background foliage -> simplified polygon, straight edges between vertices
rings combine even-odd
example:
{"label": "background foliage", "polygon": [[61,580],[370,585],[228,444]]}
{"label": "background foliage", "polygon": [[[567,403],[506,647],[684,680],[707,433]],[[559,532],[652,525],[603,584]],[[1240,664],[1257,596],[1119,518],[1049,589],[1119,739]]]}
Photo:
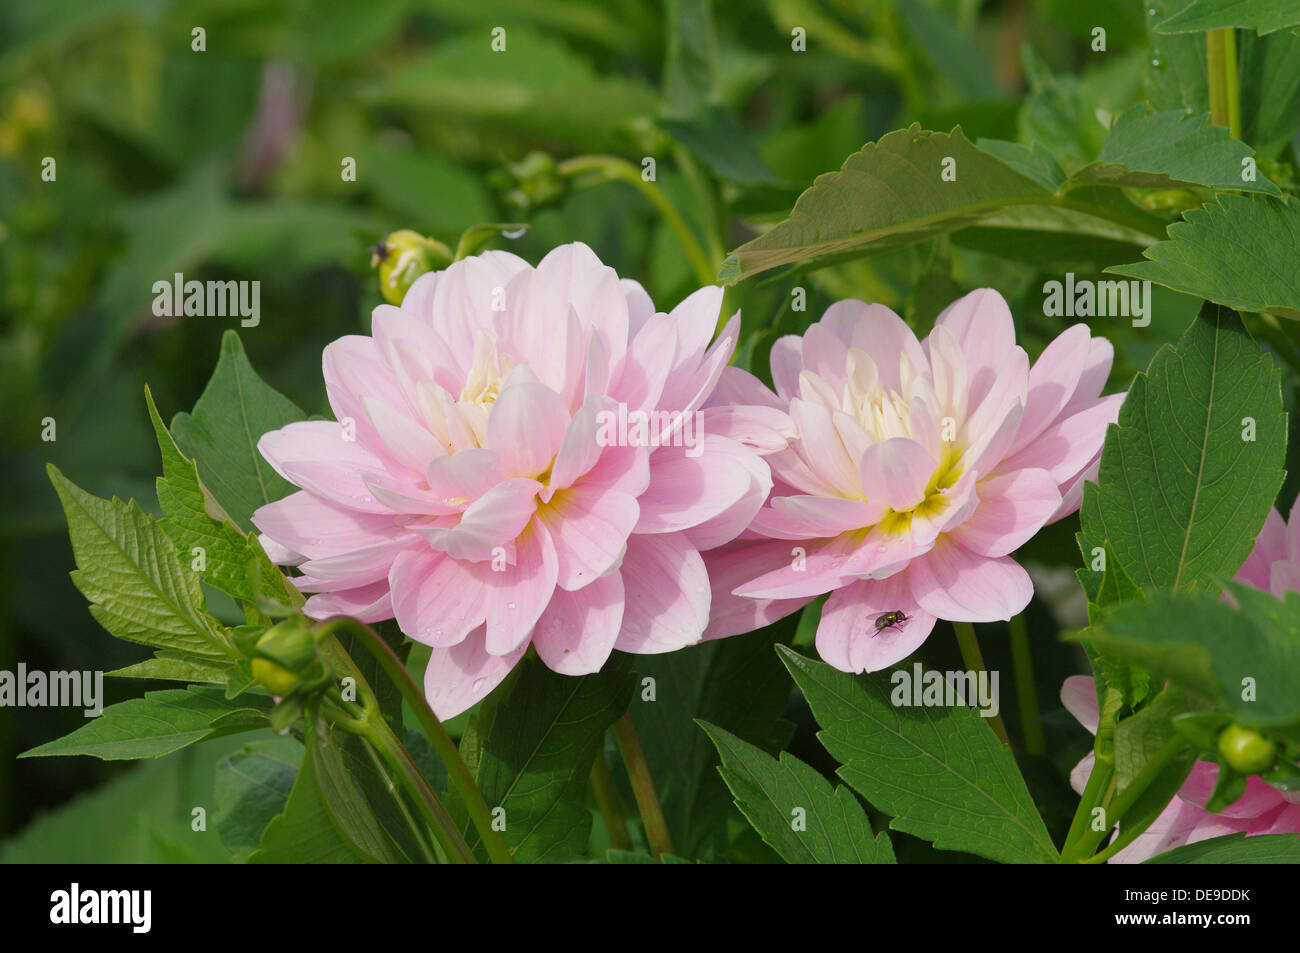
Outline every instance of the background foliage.
{"label": "background foliage", "polygon": [[[508,247],[534,262],[553,245],[581,239],[667,307],[701,282],[688,255],[645,197],[621,182],[555,181],[545,160],[593,154],[657,158],[658,184],[684,211],[711,266],[788,216],[800,192],[870,142],[917,122],[987,169],[971,202],[1050,194],[1066,183],[1089,209],[1022,206],[929,229],[868,257],[767,270],[729,289],[727,307],[745,312],[739,362],[762,376],[774,338],[801,330],[837,297],[888,303],[924,334],[940,308],[965,290],[994,285],[1008,298],[1031,358],[1072,319],[1044,316],[1042,283],[1112,267],[1247,311],[1247,327],[1283,367],[1296,368],[1297,348],[1278,320],[1300,312],[1294,266],[1278,261],[1273,282],[1237,281],[1221,220],[1253,219],[1284,241],[1294,234],[1283,204],[1231,193],[1189,215],[1154,253],[1142,254],[1236,162],[1247,147],[1178,121],[1208,110],[1202,36],[1153,32],[1183,0],[1002,0],[662,0],[511,0],[256,4],[238,0],[21,0],[0,10],[0,432],[7,464],[0,472],[0,669],[116,669],[143,661],[145,650],[108,637],[66,575],[74,556],[46,462],[98,496],[132,498],[158,516],[156,433],[140,397],[146,383],[164,421],[196,405],[233,318],[158,319],[150,311],[153,281],[185,277],[260,280],[262,322],[240,334],[257,372],[308,414],[326,412],[318,356],[328,340],[365,329],[380,297],[366,249],[391,228],[412,227],[453,245],[463,229],[483,222],[526,221],[531,229]],[[273,734],[212,739],[144,765],[13,756],[85,724],[78,711],[0,709],[0,859],[245,860],[265,823],[283,808],[301,752]],[[816,608],[763,634],[630,664],[661,684],[657,706],[633,709],[680,853],[694,859],[774,859],[747,820],[761,829],[763,784],[812,784],[829,817],[851,818],[865,809],[834,777],[835,762],[815,738],[816,678],[771,649],[778,640],[809,652]],[[1017,754],[1028,790],[1005,790],[1008,825],[1030,794],[1043,821],[1003,840],[1012,860],[1060,842],[1076,801],[1065,778],[1091,741],[1055,701],[1063,677],[1087,669],[1082,650],[1053,636],[1086,620],[1073,518],[1040,535],[1026,552],[1039,592],[1028,612],[1049,756]],[[1261,163],[1257,191],[1283,197],[1297,182],[1293,138],[1300,123],[1300,38],[1289,28],[1241,34],[1243,138]],[[1201,300],[1157,284],[1150,326],[1092,322],[1117,348],[1110,390],[1124,388],[1163,344],[1179,341]],[[905,833],[893,835],[898,860],[970,860],[958,835],[940,852]],[[949,629],[941,623],[920,658],[942,669],[961,667]],[[982,626],[989,667],[1010,671],[1006,632]],[[504,790],[487,736],[478,780]],[[173,428],[187,455],[200,457],[202,427]],[[140,695],[140,683],[107,680],[108,703]],[[1294,429],[1296,373],[1281,378],[1283,405]],[[208,805],[209,836],[191,834],[191,806]],[[1294,499],[1299,469],[1291,448],[1281,500]],[[1212,168],[1182,160],[1216,148],[1226,161]],[[591,850],[609,846],[599,816],[592,811]],[[507,52],[490,52],[490,29],[507,27]],[[42,157],[58,158],[57,183],[40,181]],[[851,845],[860,857],[892,850],[865,839]],[[42,418],[57,419],[58,442],[40,441]],[[808,52],[791,50],[792,28],[808,30]],[[899,829],[926,836],[927,818],[911,816]],[[357,182],[340,180],[343,156],[356,158]],[[192,27],[207,30],[207,51],[191,51]],[[791,310],[793,287],[807,288],[807,311]],[[1002,709],[1013,739],[1021,737],[1013,704]],[[744,250],[723,273],[750,274]],[[1106,27],[1106,51],[1091,49],[1096,25]],[[709,691],[741,680],[743,698]]]}

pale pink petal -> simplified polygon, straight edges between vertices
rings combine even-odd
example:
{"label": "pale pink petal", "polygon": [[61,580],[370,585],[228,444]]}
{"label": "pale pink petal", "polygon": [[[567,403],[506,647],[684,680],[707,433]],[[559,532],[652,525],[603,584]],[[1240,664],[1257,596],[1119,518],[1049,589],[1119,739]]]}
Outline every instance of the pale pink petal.
{"label": "pale pink petal", "polygon": [[1089,353],[1090,337],[1087,325],[1077,323],[1059,335],[1048,344],[1030,370],[1024,412],[1016,439],[1009,452],[1014,453],[1036,437],[1057,418],[1076,391],[1082,369]]}
{"label": "pale pink petal", "polygon": [[1063,705],[1078,722],[1091,733],[1095,735],[1099,725],[1099,713],[1096,686],[1092,677],[1084,675],[1076,675],[1065,678],[1060,691],[1060,698]]}
{"label": "pale pink petal", "polygon": [[433,497],[449,504],[474,502],[505,479],[503,463],[499,454],[488,449],[474,448],[437,458],[430,462],[426,472],[426,480]]}
{"label": "pale pink petal", "polygon": [[392,516],[368,514],[340,506],[304,491],[300,491],[258,508],[251,517],[253,524],[263,533],[292,552],[311,558],[323,558],[386,543],[391,539],[397,526]]}
{"label": "pale pink petal", "polygon": [[707,568],[711,586],[710,622],[704,634],[705,640],[752,632],[784,617],[806,605],[813,597],[778,600],[758,599],[734,595],[732,590],[755,576],[789,564],[794,557],[791,543],[781,541],[737,540],[702,554]]}
{"label": "pale pink petal", "polygon": [[534,520],[516,541],[516,557],[513,565],[488,562],[475,564],[474,570],[485,586],[486,634],[485,649],[492,655],[507,655],[526,643],[533,628],[555,592],[557,577],[557,559],[553,541],[544,526]]}
{"label": "pale pink petal", "polygon": [[1048,470],[1059,483],[1064,483],[1085,469],[1103,442],[1107,426],[1115,421],[1126,394],[1117,394],[1102,398],[1097,403],[1051,425],[1026,447],[1002,461],[1002,469],[1040,468]]}
{"label": "pale pink petal", "polygon": [[[900,574],[883,580],[862,580],[851,583],[832,593],[824,604],[816,636],[816,647],[822,659],[839,670],[855,673],[878,671],[906,658],[924,643],[937,620],[914,603]],[[902,611],[908,617],[896,627],[877,629],[876,622],[883,613]]]}
{"label": "pale pink petal", "polygon": [[969,382],[967,402],[968,412],[975,411],[993,387],[1006,354],[1016,346],[1014,323],[1007,303],[996,290],[985,288],[971,292],[947,307],[936,320],[935,325],[947,328],[961,348]]}
{"label": "pale pink petal", "polygon": [[506,477],[537,477],[549,469],[561,445],[571,419],[567,407],[556,391],[540,383],[526,382],[507,386],[494,405],[488,420],[488,448],[500,454]]}
{"label": "pale pink petal", "polygon": [[701,555],[680,537],[672,535],[635,535],[630,538],[620,572],[624,583],[625,601],[622,629],[615,646],[622,651],[643,654],[655,654],[674,650],[699,642],[709,619],[710,591],[709,579]]}
{"label": "pale pink petal", "polygon": [[986,556],[997,557],[1009,555],[1030,539],[1056,511],[1062,501],[1056,482],[1046,470],[1023,469],[990,477],[978,483],[979,502],[971,517],[951,531],[953,538],[971,551]]}
{"label": "pale pink petal", "polygon": [[920,606],[937,617],[953,621],[984,622],[1009,620],[1024,609],[1032,596],[1033,586],[1028,574],[1009,556],[995,559],[976,555],[950,539],[943,539],[922,557],[908,565],[907,575],[912,594]]}
{"label": "pale pink petal", "polygon": [[585,485],[581,485],[556,492],[548,504],[539,509],[538,516],[549,532],[555,545],[558,563],[557,584],[564,590],[582,589],[617,566],[623,555],[628,537],[637,523],[640,510],[637,498],[613,490]]}
{"label": "pale pink petal", "polygon": [[539,619],[533,634],[532,642],[543,662],[554,671],[567,675],[583,675],[598,672],[608,659],[615,645],[621,628],[624,605],[624,586],[620,573],[616,571],[593,582],[576,593],[557,588],[548,606]]}
{"label": "pale pink petal", "polygon": [[302,608],[303,613],[311,619],[321,620],[336,616],[349,616],[367,623],[379,622],[393,617],[392,603],[387,583],[383,581],[356,588],[314,594],[307,599]]}
{"label": "pale pink petal", "polygon": [[910,439],[899,437],[871,445],[859,460],[859,476],[863,492],[870,502],[882,502],[898,512],[910,510],[925,499],[927,485],[938,464],[920,444]]}
{"label": "pale pink petal", "polygon": [[425,695],[436,716],[444,721],[459,715],[483,699],[505,678],[527,651],[526,643],[507,655],[491,655],[485,649],[485,628],[479,628],[453,647],[433,649],[424,676]]}
{"label": "pale pink petal", "polygon": [[494,550],[517,537],[528,524],[536,510],[538,492],[543,487],[538,481],[527,479],[510,479],[496,485],[468,507],[457,525],[449,528],[413,526],[434,547],[457,559],[479,561],[493,559]]}
{"label": "pale pink petal", "polygon": [[483,624],[485,619],[485,588],[478,578],[456,559],[431,550],[402,552],[394,562],[387,579],[393,595],[392,602],[395,618],[402,632],[414,640],[436,647],[447,647],[462,641],[469,633]]}
{"label": "pale pink petal", "polygon": [[867,528],[875,524],[885,514],[885,505],[838,497],[800,496],[772,497],[769,503],[753,520],[753,528],[764,535],[775,538],[789,540],[836,536],[845,531]]}

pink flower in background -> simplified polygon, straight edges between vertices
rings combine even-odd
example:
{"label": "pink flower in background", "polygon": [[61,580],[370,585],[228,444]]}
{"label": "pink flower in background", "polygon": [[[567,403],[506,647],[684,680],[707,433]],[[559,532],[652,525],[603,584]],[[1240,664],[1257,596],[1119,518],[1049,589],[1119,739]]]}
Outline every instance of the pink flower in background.
{"label": "pink flower in background", "polygon": [[[1136,863],[1183,845],[1233,833],[1258,834],[1300,833],[1300,804],[1289,800],[1287,795],[1254,776],[1248,778],[1245,794],[1218,814],[1207,813],[1204,807],[1214,788],[1219,766],[1209,762],[1197,762],[1187,780],[1174,798],[1148,829],[1110,859],[1111,863]],[[1080,675],[1067,678],[1060,691],[1063,704],[1085,728],[1095,735],[1099,721],[1097,698],[1093,678]],[[1071,785],[1077,793],[1082,793],[1096,759],[1090,751],[1071,772]]]}
{"label": "pink flower in background", "polygon": [[701,552],[731,540],[748,525],[772,486],[767,465],[732,435],[772,447],[784,446],[780,416],[764,408],[703,409],[734,349],[740,320],[734,316],[710,348],[722,301],[722,288],[703,287],[668,314],[657,313],[640,284],[621,279],[583,244],[555,248],[535,269],[513,254],[492,251],[419,278],[399,308],[382,304],[373,313],[372,335],[341,337],[323,352],[324,379],[336,421],[306,421],[263,435],[258,448],[275,469],[301,491],[259,509],[252,518],[274,560],[297,566],[309,616],[353,615],[370,622],[394,617],[405,634],[433,648],[424,683],[431,705],[442,719],[459,713],[490,693],[532,644],[549,668],[574,675],[597,671],[615,648],[636,653],[666,652],[700,641],[709,617],[710,587]]}
{"label": "pink flower in background", "polygon": [[[789,613],[828,592],[815,642],[822,658],[839,669],[856,673],[883,669],[910,655],[927,637],[937,619],[979,622],[1009,619],[1024,608],[1033,593],[1029,576],[1009,555],[1044,526],[1077,510],[1084,481],[1095,477],[1106,426],[1115,420],[1124,394],[1100,397],[1113,360],[1112,346],[1079,323],[1051,341],[1033,367],[1019,345],[1008,305],[997,292],[983,288],[949,305],[923,343],[891,309],[854,300],[837,302],[803,336],[778,339],[770,356],[776,394],[738,370],[719,389],[719,397],[787,412],[799,436],[766,456],[776,482],[771,498],[742,538],[708,555],[715,599],[709,638],[748,631]],[[878,629],[876,623],[886,612],[903,612],[907,621]]]}
{"label": "pink flower in background", "polygon": [[[1176,847],[1219,836],[1242,832],[1246,834],[1300,833],[1300,792],[1285,794],[1256,777],[1248,777],[1245,795],[1216,815],[1203,809],[1214,788],[1219,766],[1211,762],[1198,762],[1176,797],[1145,832],[1111,859],[1117,863],[1137,863]],[[1289,590],[1300,590],[1300,498],[1293,506],[1287,522],[1276,509],[1271,510],[1248,558],[1235,575],[1234,580],[1279,596]],[[1061,700],[1069,712],[1094,735],[1099,723],[1098,705],[1093,678],[1081,675],[1067,678],[1061,689]],[[1096,757],[1090,751],[1074,768],[1070,778],[1073,789],[1082,794]]]}

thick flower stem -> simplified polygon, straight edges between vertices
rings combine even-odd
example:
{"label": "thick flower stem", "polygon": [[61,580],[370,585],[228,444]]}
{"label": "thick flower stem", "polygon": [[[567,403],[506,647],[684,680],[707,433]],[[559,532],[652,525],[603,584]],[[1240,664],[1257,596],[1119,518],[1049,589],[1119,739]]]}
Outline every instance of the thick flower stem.
{"label": "thick flower stem", "polygon": [[1022,731],[1025,747],[1029,754],[1039,756],[1046,754],[1045,738],[1039,719],[1040,715],[1032,660],[1025,619],[1023,613],[1010,619],[1009,628],[1013,665]]}
{"label": "thick flower stem", "polygon": [[664,853],[672,854],[674,850],[658,796],[636,730],[629,713],[625,712],[613,725],[614,736],[627,769],[652,855],[659,860]]}
{"label": "thick flower stem", "polygon": [[592,767],[591,782],[593,791],[613,848],[623,850],[632,850],[632,843],[627,831],[626,824],[611,772],[603,754],[597,755]]}
{"label": "thick flower stem", "polygon": [[1181,735],[1175,735],[1166,741],[1151,759],[1107,808],[1105,829],[1100,831],[1087,829],[1073,845],[1068,844],[1062,855],[1062,862],[1099,862],[1126,846],[1142,833],[1148,825],[1122,831],[1114,843],[1107,848],[1103,855],[1093,856],[1101,842],[1120,823],[1127,812],[1157,779],[1162,772],[1188,744]]}
{"label": "thick flower stem", "polygon": [[621,158],[603,155],[588,155],[575,157],[557,164],[556,171],[561,175],[567,177],[589,172],[598,173],[608,180],[625,182],[640,191],[655,207],[665,222],[675,234],[700,282],[705,285],[717,284],[718,265],[712,265],[696,237],[675,205],[655,183],[644,179],[639,169]]}
{"label": "thick flower stem", "polygon": [[[964,663],[969,671],[978,673],[987,671],[975,634],[972,624],[967,622],[952,622],[953,627]],[[1009,738],[1000,715],[993,715],[991,721],[994,732],[1003,743],[1009,745]]]}
{"label": "thick flower stem", "polygon": [[333,637],[325,637],[322,642],[322,651],[337,669],[356,679],[359,688],[364,689],[365,706],[341,700],[336,691],[326,695],[339,711],[326,712],[327,719],[337,727],[367,740],[375,751],[392,767],[404,789],[421,808],[445,857],[452,863],[477,863],[459,830],[423,774],[377,710],[372,691],[348,655]]}
{"label": "thick flower stem", "polygon": [[1208,31],[1206,35],[1207,63],[1207,73],[1212,123],[1228,128],[1232,138],[1241,139],[1241,117],[1235,31],[1232,27]]}
{"label": "thick flower stem", "polygon": [[1114,777],[1114,767],[1099,760],[1094,760],[1093,768],[1083,791],[1064,844],[1062,848],[1062,857],[1070,853],[1087,830],[1092,818],[1092,811],[1100,805]]}
{"label": "thick flower stem", "polygon": [[415,713],[431,745],[442,761],[493,863],[513,863],[511,855],[500,833],[493,828],[491,813],[454,743],[430,708],[423,694],[391,647],[368,625],[350,617],[341,617],[327,621],[322,628],[329,633],[342,629],[356,636],[376,659]]}

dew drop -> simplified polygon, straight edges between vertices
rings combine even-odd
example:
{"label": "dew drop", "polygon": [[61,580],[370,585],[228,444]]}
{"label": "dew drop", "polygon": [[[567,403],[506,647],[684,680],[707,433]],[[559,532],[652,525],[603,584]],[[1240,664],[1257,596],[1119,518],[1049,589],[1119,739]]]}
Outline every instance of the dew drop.
{"label": "dew drop", "polygon": [[1156,57],[1151,60],[1151,66],[1155,68],[1160,68],[1161,64],[1160,58]]}
{"label": "dew drop", "polygon": [[482,677],[475,679],[472,684],[472,692],[477,693],[483,690],[486,684],[486,679]]}
{"label": "dew drop", "polygon": [[510,610],[515,610],[517,605],[513,602],[508,602],[506,607]]}

